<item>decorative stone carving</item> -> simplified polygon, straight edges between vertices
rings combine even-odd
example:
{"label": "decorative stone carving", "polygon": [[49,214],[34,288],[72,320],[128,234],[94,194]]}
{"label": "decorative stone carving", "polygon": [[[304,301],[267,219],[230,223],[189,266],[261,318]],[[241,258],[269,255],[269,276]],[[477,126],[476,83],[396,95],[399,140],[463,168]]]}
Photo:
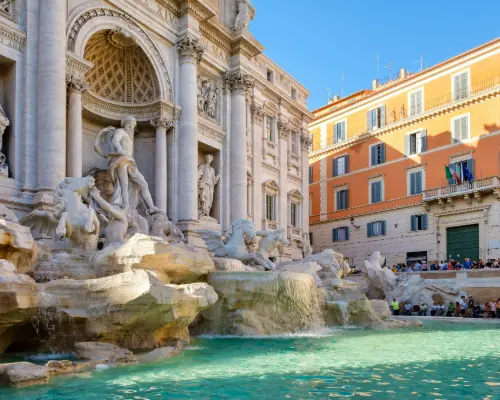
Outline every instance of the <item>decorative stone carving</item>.
{"label": "decorative stone carving", "polygon": [[220,173],[216,175],[215,170],[209,165],[213,162],[213,157],[210,153],[205,156],[205,163],[198,167],[198,190],[199,188],[198,205],[199,217],[210,217],[210,212],[213,204],[214,190],[220,179]]}
{"label": "decorative stone carving", "polygon": [[277,124],[278,128],[278,133],[280,138],[286,139],[291,132],[292,130],[289,125],[289,122],[286,122],[280,119]]}
{"label": "decorative stone carving", "polygon": [[3,143],[3,137],[5,130],[10,123],[10,122],[5,113],[1,105],[0,106],[0,176],[3,176],[8,177],[8,172],[7,157],[2,153]]}
{"label": "decorative stone carving", "polygon": [[114,183],[114,193],[112,201],[112,205],[121,205],[126,209],[136,210],[139,200],[139,193],[145,202],[150,213],[161,211],[155,207],[146,181],[144,177],[140,172],[132,156],[133,152],[134,137],[135,129],[137,124],[135,118],[129,117],[122,120],[121,124],[121,128],[107,127],[100,132],[96,138],[94,147],[97,153],[101,156],[108,159],[108,171]]}
{"label": "decorative stone carving", "polygon": [[284,252],[285,248],[288,244],[286,232],[284,228],[279,228],[275,230],[271,230],[259,231],[255,234],[261,238],[256,252],[256,254],[261,260],[257,263],[263,266],[267,270],[275,270],[275,265],[270,259],[272,253],[276,250],[278,250],[281,256]]}
{"label": "decorative stone carving", "polygon": [[171,129],[175,128],[175,119],[167,117],[168,116],[161,116],[150,120],[150,124],[155,128],[157,128],[161,127],[166,129],[167,131]]}
{"label": "decorative stone carving", "polygon": [[178,50],[180,58],[181,63],[187,62],[192,63],[199,63],[203,57],[204,49],[201,45],[200,46],[198,40],[186,34],[178,43]]}
{"label": "decorative stone carving", "polygon": [[302,132],[300,136],[302,150],[304,151],[308,151],[309,152],[311,150],[312,140],[311,136],[306,132]]}
{"label": "decorative stone carving", "polygon": [[90,177],[85,177],[81,178],[66,178],[55,187],[54,194],[54,210],[53,214],[46,211],[39,210],[35,210],[21,220],[20,223],[31,228],[35,237],[52,237],[56,240],[66,238],[69,240],[70,247],[85,250],[95,250],[97,247],[97,238],[100,227],[100,223],[93,208],[88,205],[89,201],[89,195],[92,191],[96,191],[94,178]]}
{"label": "decorative stone carving", "polygon": [[82,93],[88,90],[89,86],[82,78],[74,75],[71,75],[67,74],[66,77],[66,82],[70,90],[74,90],[79,92]]}
{"label": "decorative stone carving", "polygon": [[394,108],[390,111],[390,115],[388,123],[391,124],[391,123],[395,123],[397,119],[396,113],[396,109]]}
{"label": "decorative stone carving", "polygon": [[165,213],[162,212],[153,214],[151,218],[151,224],[150,235],[160,237],[164,239],[167,239],[171,242],[184,242],[184,236],[182,232],[174,223],[170,221]]}
{"label": "decorative stone carving", "polygon": [[16,10],[16,0],[0,0],[0,11],[2,14],[6,14],[10,19],[15,19],[17,15]]}
{"label": "decorative stone carving", "polygon": [[255,13],[255,9],[251,4],[250,0],[237,0],[237,4],[238,10],[236,18],[233,27],[234,31],[241,31],[248,28],[249,22],[254,19]]}
{"label": "decorative stone carving", "polygon": [[242,92],[244,93],[250,90],[252,86],[252,82],[249,78],[249,75],[240,71],[230,72],[226,73],[224,79],[225,79],[226,87],[230,90],[234,92]]}
{"label": "decorative stone carving", "polygon": [[253,114],[254,118],[257,123],[263,123],[263,120],[266,114],[263,106],[257,105],[255,103],[253,104],[252,105],[251,110]]}
{"label": "decorative stone carving", "polygon": [[219,101],[220,96],[219,92],[219,88],[207,78],[199,78],[198,83],[198,113],[216,120],[218,119],[218,115]]}

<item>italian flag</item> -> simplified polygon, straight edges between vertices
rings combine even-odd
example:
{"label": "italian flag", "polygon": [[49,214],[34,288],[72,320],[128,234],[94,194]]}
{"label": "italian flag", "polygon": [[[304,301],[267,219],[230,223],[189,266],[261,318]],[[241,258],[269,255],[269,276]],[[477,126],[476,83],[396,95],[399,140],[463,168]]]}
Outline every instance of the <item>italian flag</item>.
{"label": "italian flag", "polygon": [[454,178],[456,180],[457,184],[461,184],[461,182],[460,178],[456,172],[451,168],[447,165],[445,165],[446,180],[447,179],[449,180]]}

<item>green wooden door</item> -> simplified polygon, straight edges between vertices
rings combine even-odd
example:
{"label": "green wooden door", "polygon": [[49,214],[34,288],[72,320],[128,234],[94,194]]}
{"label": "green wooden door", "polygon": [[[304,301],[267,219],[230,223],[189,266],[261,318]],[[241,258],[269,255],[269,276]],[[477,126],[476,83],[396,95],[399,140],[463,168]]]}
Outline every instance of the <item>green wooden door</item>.
{"label": "green wooden door", "polygon": [[463,263],[466,257],[472,260],[479,260],[479,226],[476,224],[472,225],[449,228],[447,230],[447,256]]}

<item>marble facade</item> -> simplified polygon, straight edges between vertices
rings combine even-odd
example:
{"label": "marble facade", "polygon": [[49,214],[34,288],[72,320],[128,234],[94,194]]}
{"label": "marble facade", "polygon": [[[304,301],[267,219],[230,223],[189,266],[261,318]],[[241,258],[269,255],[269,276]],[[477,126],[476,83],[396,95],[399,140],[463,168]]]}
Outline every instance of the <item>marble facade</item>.
{"label": "marble facade", "polygon": [[289,244],[284,251],[284,258],[300,258],[304,233],[309,232],[309,192],[307,179],[309,140],[307,127],[312,118],[306,106],[308,91],[262,53],[264,48],[248,30],[256,11],[249,0],[28,0],[12,0],[8,8],[0,10],[0,51],[3,61],[0,65],[0,103],[9,122],[4,131],[2,151],[6,158],[9,174],[0,175],[0,202],[21,217],[36,209],[53,211],[53,189],[66,177],[80,178],[95,169],[106,170],[108,162],[93,150],[97,134],[108,126],[118,126],[124,117],[133,116],[137,121],[133,153],[138,167],[147,182],[156,207],[166,213],[193,244],[202,241],[196,231],[204,227],[199,215],[199,168],[208,153],[214,157],[211,165],[220,177],[215,188],[209,217],[224,231],[238,218],[250,218],[259,230],[282,228],[286,231]]}

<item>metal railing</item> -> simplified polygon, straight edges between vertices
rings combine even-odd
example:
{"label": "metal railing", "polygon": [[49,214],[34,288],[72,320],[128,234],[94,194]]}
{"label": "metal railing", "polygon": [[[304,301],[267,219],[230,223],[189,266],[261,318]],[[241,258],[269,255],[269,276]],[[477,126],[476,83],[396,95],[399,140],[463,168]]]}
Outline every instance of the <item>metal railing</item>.
{"label": "metal railing", "polygon": [[459,184],[451,185],[425,190],[423,193],[423,200],[427,201],[435,199],[452,197],[472,193],[495,189],[500,187],[500,179],[493,175],[492,177],[482,178],[469,182]]}

